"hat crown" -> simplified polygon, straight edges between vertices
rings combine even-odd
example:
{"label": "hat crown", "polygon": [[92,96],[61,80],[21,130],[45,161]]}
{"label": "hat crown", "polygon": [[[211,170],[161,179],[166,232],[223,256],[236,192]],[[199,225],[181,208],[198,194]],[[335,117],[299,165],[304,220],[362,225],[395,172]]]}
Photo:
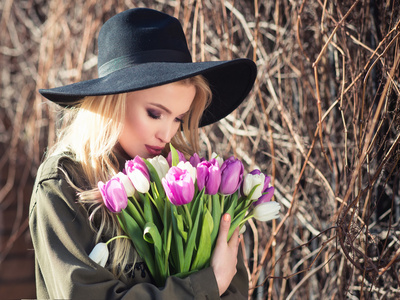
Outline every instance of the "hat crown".
{"label": "hat crown", "polygon": [[175,18],[164,13],[150,9],[144,8],[134,8],[118,14],[108,20],[102,27],[99,34],[98,43],[98,67],[99,77],[105,76],[115,71],[137,64],[153,62],[192,62],[186,39],[180,22]]}

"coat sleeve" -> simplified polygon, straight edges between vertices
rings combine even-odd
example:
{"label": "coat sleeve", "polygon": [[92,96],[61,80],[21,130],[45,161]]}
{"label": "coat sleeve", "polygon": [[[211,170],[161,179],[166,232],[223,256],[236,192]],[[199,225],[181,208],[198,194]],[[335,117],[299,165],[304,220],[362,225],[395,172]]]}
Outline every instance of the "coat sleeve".
{"label": "coat sleeve", "polygon": [[37,298],[88,299],[139,299],[143,300],[152,299],[219,299],[218,289],[214,274],[211,268],[207,268],[182,279],[173,276],[167,279],[166,286],[160,289],[151,283],[138,283],[130,287],[122,281],[115,278],[111,272],[92,261],[88,256],[94,245],[93,238],[94,234],[90,228],[86,212],[82,206],[76,202],[76,193],[62,177],[56,177],[37,182],[31,200],[30,218],[29,223],[35,252],[36,266]]}

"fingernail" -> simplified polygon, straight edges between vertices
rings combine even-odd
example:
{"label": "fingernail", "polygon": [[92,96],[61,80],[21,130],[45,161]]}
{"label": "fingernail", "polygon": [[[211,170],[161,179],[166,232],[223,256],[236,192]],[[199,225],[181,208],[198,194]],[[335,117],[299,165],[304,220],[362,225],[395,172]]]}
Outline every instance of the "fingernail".
{"label": "fingernail", "polygon": [[223,217],[224,221],[229,222],[231,218],[229,214],[225,214]]}

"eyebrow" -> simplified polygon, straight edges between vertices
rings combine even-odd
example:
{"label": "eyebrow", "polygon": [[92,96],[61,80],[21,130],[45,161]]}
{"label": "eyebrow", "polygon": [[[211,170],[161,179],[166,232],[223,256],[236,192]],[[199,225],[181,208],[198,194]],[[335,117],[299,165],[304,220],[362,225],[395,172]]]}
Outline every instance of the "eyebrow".
{"label": "eyebrow", "polygon": [[[172,112],[166,107],[161,104],[157,103],[149,103],[152,105],[160,108],[161,109],[162,109],[168,113],[168,114],[172,114]],[[180,117],[184,116],[188,111],[184,113],[179,116]]]}
{"label": "eyebrow", "polygon": [[169,114],[171,114],[171,111],[166,107],[161,104],[157,103],[149,103],[152,105],[160,108],[167,112]]}

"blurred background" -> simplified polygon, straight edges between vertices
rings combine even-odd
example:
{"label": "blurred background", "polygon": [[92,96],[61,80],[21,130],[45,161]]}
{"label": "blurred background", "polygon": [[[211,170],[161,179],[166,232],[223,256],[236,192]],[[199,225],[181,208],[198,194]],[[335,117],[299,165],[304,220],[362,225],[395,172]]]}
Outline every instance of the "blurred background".
{"label": "blurred background", "polygon": [[0,0],[0,9],[0,292],[1,298],[35,298],[33,251],[28,226],[28,207],[35,175],[46,148],[54,143],[63,113],[37,93],[38,88],[48,88],[97,77],[96,40],[101,24],[115,14],[132,7],[149,7],[174,15],[182,22],[194,60],[223,60],[241,57],[253,59],[258,67],[258,79],[250,95],[238,110],[220,122],[202,129],[203,154],[220,153],[225,158],[234,155],[244,161],[247,172],[257,167],[272,176],[276,190],[274,199],[282,205],[280,219],[267,223],[250,222],[241,245],[243,249],[250,279],[250,299],[400,299],[400,293],[400,179],[400,78],[399,65],[400,5],[398,0],[225,0],[125,1]]}

